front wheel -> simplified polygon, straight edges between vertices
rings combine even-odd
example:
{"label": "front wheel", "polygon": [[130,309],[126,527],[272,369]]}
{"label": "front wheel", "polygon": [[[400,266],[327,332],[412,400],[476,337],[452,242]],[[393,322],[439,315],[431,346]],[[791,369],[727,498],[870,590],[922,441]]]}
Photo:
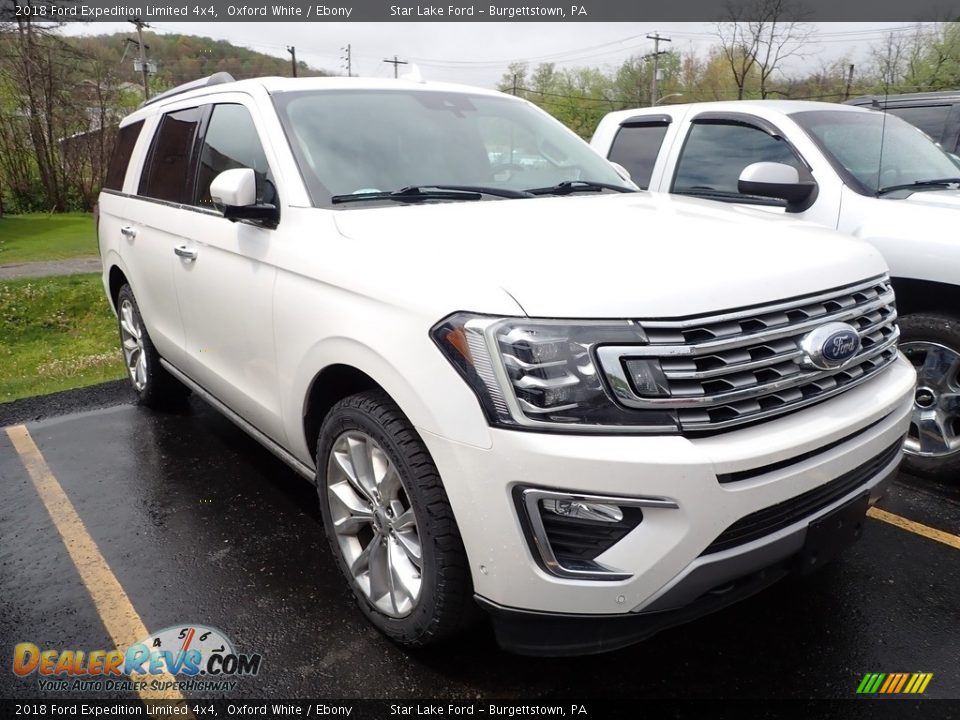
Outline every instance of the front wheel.
{"label": "front wheel", "polygon": [[325,530],[331,549],[364,614],[381,632],[400,644],[416,648],[433,644],[459,631],[475,615],[469,571],[461,537],[435,465],[418,434],[393,401],[382,392],[366,392],[346,398],[332,408],[321,427],[317,451],[317,485]]}
{"label": "front wheel", "polygon": [[900,349],[915,367],[918,376],[913,415],[906,443],[904,468],[911,473],[940,480],[955,482],[960,472],[960,320],[947,316],[927,314],[915,314],[902,317]]}

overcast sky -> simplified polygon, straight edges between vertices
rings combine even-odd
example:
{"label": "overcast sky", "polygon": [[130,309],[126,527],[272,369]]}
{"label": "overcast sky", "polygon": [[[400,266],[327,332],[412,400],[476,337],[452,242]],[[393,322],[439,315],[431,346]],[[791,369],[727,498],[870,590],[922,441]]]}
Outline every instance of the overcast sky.
{"label": "overcast sky", "polygon": [[[394,71],[383,59],[394,55],[417,64],[424,79],[457,82],[493,88],[512,61],[527,60],[532,64],[552,61],[563,67],[578,66],[615,67],[629,56],[652,51],[652,42],[644,36],[655,31],[672,38],[671,49],[703,51],[716,42],[711,23],[500,23],[482,22],[444,23],[155,23],[151,25],[156,32],[198,35],[224,40],[279,57],[289,58],[285,47],[296,46],[297,58],[319,69],[346,73],[341,66],[342,49],[349,42],[353,50],[353,75],[386,77]],[[909,32],[912,27],[901,23],[816,23],[818,40],[807,48],[806,57],[792,59],[787,71],[796,72],[820,67],[820,63],[848,55],[855,62],[867,62],[869,46],[891,31]],[[130,31],[133,27],[127,23],[89,23],[67,25],[68,34],[98,34]]]}

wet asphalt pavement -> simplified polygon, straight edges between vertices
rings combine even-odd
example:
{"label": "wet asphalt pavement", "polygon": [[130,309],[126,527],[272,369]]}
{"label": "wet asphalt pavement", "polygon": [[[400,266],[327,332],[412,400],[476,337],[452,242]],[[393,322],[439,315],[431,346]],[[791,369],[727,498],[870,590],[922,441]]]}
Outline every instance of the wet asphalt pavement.
{"label": "wet asphalt pavement", "polygon": [[[660,698],[849,698],[866,672],[933,672],[926,697],[960,699],[960,550],[881,522],[869,519],[863,539],[833,564],[806,578],[791,578],[737,605],[609,655],[568,659],[525,659],[500,652],[485,625],[451,645],[428,652],[406,653],[383,638],[364,622],[335,566],[324,539],[314,488],[195,397],[183,410],[159,414],[126,403],[27,423],[29,432],[146,626],[152,630],[194,622],[222,629],[240,651],[264,655],[259,676],[241,680],[228,697],[457,698],[655,697]],[[36,490],[5,433],[0,437],[0,698],[39,697],[36,674],[22,680],[9,671],[12,646],[25,640],[48,648],[111,649],[108,633]],[[960,533],[960,485],[947,489],[902,475],[881,504],[885,510],[954,534]],[[33,406],[16,417],[0,415],[1,425],[43,414]]]}

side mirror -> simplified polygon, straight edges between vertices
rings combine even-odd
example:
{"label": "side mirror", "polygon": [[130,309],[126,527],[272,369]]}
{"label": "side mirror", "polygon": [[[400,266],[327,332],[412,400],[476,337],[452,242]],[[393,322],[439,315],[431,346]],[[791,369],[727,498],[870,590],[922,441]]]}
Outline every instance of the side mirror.
{"label": "side mirror", "polygon": [[230,221],[248,220],[275,227],[279,220],[279,211],[275,205],[267,203],[257,203],[256,175],[252,168],[238,168],[225,171],[216,176],[210,185],[210,195],[214,203],[223,208],[223,216]]}
{"label": "side mirror", "polygon": [[617,171],[617,175],[619,175],[621,180],[630,183],[630,186],[640,189],[640,186],[635,183],[630,175],[630,171],[625,168],[624,166],[607,158],[607,162],[613,165],[613,169]]}
{"label": "side mirror", "polygon": [[811,180],[801,180],[796,168],[782,163],[758,162],[747,166],[741,173],[738,180],[738,191],[743,194],[787,200],[787,212],[801,212],[809,208],[816,199],[817,183]]}

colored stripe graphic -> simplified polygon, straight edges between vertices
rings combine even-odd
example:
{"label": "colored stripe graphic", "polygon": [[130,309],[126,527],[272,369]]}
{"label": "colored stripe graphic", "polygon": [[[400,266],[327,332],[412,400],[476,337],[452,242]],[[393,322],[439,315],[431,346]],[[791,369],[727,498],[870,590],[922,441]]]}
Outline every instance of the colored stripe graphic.
{"label": "colored stripe graphic", "polygon": [[856,694],[922,694],[933,677],[932,673],[868,673],[863,676],[856,690]]}

